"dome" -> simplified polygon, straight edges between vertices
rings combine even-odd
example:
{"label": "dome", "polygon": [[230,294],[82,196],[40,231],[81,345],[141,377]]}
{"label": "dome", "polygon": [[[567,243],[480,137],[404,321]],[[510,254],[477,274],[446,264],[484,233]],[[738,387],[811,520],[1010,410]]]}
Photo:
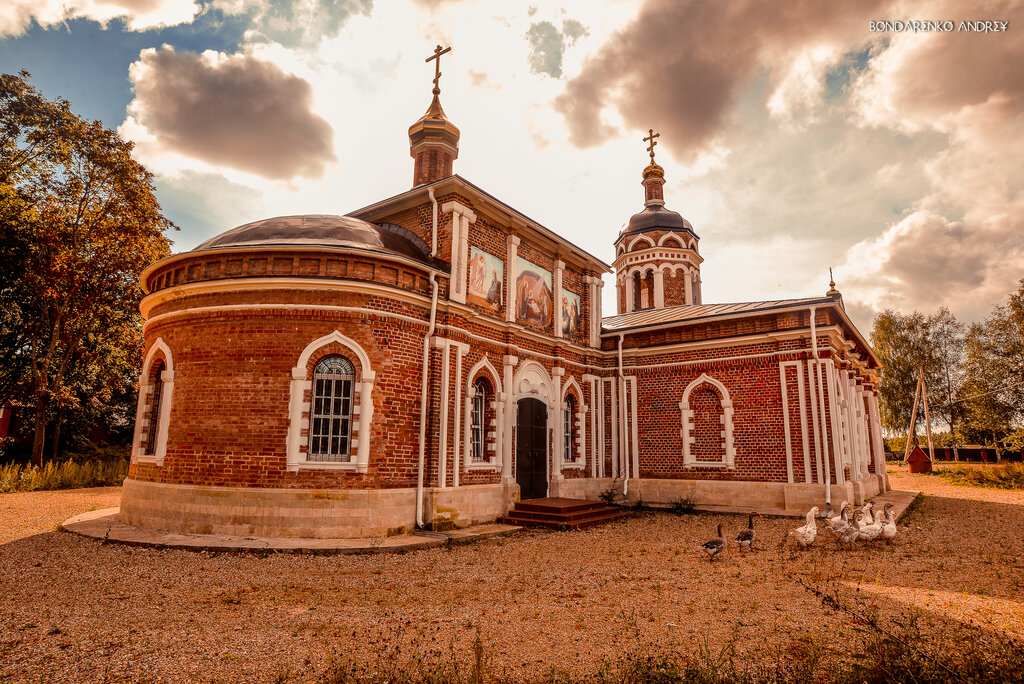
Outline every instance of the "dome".
{"label": "dome", "polygon": [[417,236],[407,229],[391,224],[376,225],[359,219],[347,216],[317,214],[274,217],[245,224],[220,234],[198,245],[193,251],[199,251],[250,246],[298,246],[347,247],[393,254],[431,264],[428,246]]}
{"label": "dome", "polygon": [[650,205],[641,212],[632,216],[620,233],[618,241],[625,236],[643,232],[660,230],[685,231],[697,238],[692,225],[677,212],[666,209],[660,205]]}

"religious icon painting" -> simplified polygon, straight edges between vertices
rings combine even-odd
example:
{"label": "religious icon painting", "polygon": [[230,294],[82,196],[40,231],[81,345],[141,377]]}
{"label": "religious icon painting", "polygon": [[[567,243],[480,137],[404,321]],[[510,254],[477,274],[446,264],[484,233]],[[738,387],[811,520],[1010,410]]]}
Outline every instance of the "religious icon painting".
{"label": "religious icon painting", "polygon": [[517,257],[516,300],[516,321],[544,328],[550,328],[553,322],[552,276],[550,271],[539,266],[521,257]]}
{"label": "religious icon painting", "polygon": [[567,290],[562,290],[561,296],[562,300],[561,304],[562,330],[563,337],[575,337],[579,334],[581,325],[581,297],[578,295]]}
{"label": "religious icon painting", "polygon": [[496,312],[500,311],[503,298],[503,280],[504,264],[501,259],[487,252],[471,246],[469,264],[469,284],[467,294],[467,302],[471,304],[489,309]]}

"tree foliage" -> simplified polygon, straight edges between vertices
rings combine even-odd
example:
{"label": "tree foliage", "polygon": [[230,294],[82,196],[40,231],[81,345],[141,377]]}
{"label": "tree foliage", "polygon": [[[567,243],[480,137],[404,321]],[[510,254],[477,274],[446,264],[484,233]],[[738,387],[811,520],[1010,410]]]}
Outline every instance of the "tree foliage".
{"label": "tree foliage", "polygon": [[169,253],[169,243],[162,233],[174,225],[161,214],[149,172],[131,157],[132,145],[98,122],[88,122],[73,114],[66,100],[49,101],[28,83],[28,73],[0,76],[0,296],[4,313],[0,319],[0,402],[15,398],[35,407],[33,461],[41,464],[47,423],[57,416],[57,432],[64,411],[113,395],[137,370],[142,328],[137,306],[142,295],[138,277],[144,267]]}

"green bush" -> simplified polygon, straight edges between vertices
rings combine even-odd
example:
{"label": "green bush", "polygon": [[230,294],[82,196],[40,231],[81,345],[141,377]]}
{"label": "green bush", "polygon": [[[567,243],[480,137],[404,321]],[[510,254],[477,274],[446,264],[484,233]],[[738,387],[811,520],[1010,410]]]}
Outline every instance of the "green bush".
{"label": "green bush", "polygon": [[79,463],[72,459],[62,462],[50,461],[41,468],[37,466],[26,466],[16,463],[11,463],[0,467],[0,492],[32,491],[103,486],[116,486],[122,484],[128,472],[128,460],[124,458],[114,460],[92,460]]}
{"label": "green bush", "polygon": [[676,515],[685,515],[694,513],[696,509],[696,500],[691,497],[680,497],[669,501],[669,511]]}

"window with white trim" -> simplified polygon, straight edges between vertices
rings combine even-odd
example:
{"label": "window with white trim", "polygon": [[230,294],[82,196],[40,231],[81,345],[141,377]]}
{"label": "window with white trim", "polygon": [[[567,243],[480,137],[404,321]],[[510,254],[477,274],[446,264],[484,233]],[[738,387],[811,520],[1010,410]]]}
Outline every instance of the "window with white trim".
{"label": "window with white trim", "polygon": [[342,355],[332,355],[318,362],[313,372],[309,438],[306,460],[317,462],[351,462],[351,445],[353,414],[355,373],[352,363]]}
{"label": "window with white trim", "polygon": [[564,461],[569,462],[576,462],[576,453],[574,449],[575,439],[574,429],[575,425],[575,418],[577,411],[577,406],[575,397],[571,394],[566,397],[565,404],[563,411]]}
{"label": "window with white trim", "polygon": [[165,366],[163,359],[158,359],[153,364],[150,370],[151,386],[151,395],[147,414],[149,423],[146,435],[146,441],[143,453],[149,456],[155,456],[157,449],[164,381],[162,377]]}
{"label": "window with white trim", "polygon": [[472,425],[471,429],[472,463],[483,463],[487,461],[486,452],[486,434],[488,409],[492,401],[493,394],[489,382],[484,378],[479,378],[474,384],[474,392],[472,406]]}

